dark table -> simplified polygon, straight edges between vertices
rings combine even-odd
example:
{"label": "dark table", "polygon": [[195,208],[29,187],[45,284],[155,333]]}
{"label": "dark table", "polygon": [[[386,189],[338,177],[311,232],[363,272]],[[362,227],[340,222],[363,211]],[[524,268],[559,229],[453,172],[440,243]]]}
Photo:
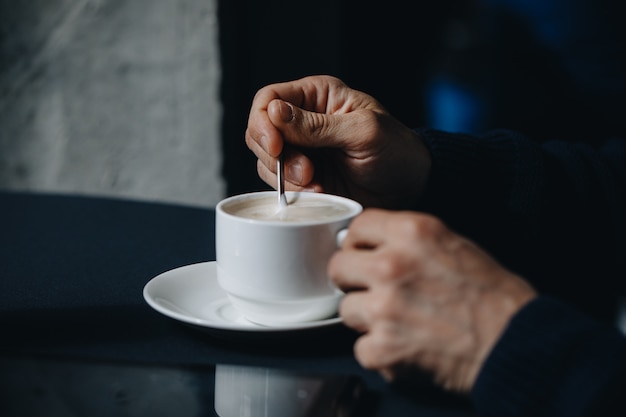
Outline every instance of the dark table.
{"label": "dark table", "polygon": [[[0,416],[85,416],[138,415],[215,416],[214,404],[217,393],[224,395],[215,384],[217,374],[238,375],[243,389],[242,376],[262,373],[276,382],[283,396],[293,395],[291,401],[309,402],[307,416],[443,416],[472,415],[472,408],[466,400],[439,390],[424,376],[401,386],[390,386],[375,373],[362,369],[352,356],[352,345],[357,335],[342,325],[303,332],[240,335],[236,338],[205,332],[162,315],[151,308],[142,297],[143,287],[158,274],[181,266],[215,260],[214,210],[173,205],[79,196],[0,192]],[[307,391],[297,386],[303,379],[321,381],[322,390]],[[287,415],[273,409],[269,416]],[[265,400],[270,404],[276,398],[269,394]]]}

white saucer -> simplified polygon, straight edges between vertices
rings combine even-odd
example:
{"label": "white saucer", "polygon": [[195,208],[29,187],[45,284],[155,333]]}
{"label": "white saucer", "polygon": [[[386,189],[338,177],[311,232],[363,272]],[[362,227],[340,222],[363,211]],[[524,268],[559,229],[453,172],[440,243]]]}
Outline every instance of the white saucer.
{"label": "white saucer", "polygon": [[341,318],[337,317],[311,322],[287,324],[269,327],[259,325],[246,320],[231,304],[226,294],[217,283],[216,262],[204,262],[185,266],[165,272],[155,277],[146,284],[143,290],[143,296],[147,303],[158,312],[181,322],[201,327],[207,330],[243,332],[279,332],[319,328],[335,325],[341,322]]}

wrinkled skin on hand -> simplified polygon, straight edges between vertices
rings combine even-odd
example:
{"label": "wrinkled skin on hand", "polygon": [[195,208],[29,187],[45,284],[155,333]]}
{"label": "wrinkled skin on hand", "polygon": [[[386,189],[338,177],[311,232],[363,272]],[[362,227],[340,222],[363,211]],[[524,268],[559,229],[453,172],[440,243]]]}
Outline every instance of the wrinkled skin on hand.
{"label": "wrinkled skin on hand", "polygon": [[266,86],[257,92],[251,106],[246,134],[247,147],[258,157],[258,174],[268,184],[276,188],[276,160],[284,152],[285,190],[325,192],[353,198],[364,205],[389,208],[409,208],[416,202],[423,190],[430,170],[430,155],[417,134],[394,118],[373,98],[366,94],[352,89],[338,79],[328,76],[313,76],[294,81]]}
{"label": "wrinkled skin on hand", "polygon": [[447,389],[461,393],[468,393],[472,388],[483,363],[513,315],[536,295],[534,289],[519,277],[505,269],[476,245],[448,229],[442,222],[431,216],[414,212],[391,212],[369,208],[353,221],[342,247],[330,261],[329,274],[338,286],[347,292],[340,306],[340,314],[347,325],[362,333],[354,347],[357,360],[366,368],[378,371],[388,380],[393,381],[414,370],[425,371],[433,375],[435,382]]}

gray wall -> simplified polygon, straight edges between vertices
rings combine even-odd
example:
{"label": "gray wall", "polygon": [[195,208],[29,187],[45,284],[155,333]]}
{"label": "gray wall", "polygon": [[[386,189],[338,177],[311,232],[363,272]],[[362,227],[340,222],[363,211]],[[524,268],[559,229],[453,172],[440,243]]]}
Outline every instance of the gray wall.
{"label": "gray wall", "polygon": [[225,192],[221,176],[220,125],[222,111],[219,101],[220,68],[218,42],[217,0],[34,0],[24,1],[0,0],[0,189],[89,194],[207,206],[213,206]]}

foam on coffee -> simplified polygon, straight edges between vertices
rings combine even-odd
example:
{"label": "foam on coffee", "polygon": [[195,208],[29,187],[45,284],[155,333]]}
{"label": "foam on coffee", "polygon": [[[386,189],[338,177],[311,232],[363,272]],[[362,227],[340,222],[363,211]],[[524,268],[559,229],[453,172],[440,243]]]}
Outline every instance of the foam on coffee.
{"label": "foam on coffee", "polygon": [[280,210],[275,196],[266,196],[258,198],[251,198],[233,202],[224,207],[224,211],[235,216],[259,220],[292,222],[307,221],[322,221],[341,217],[349,214],[352,209],[348,206],[336,201],[329,201],[328,199],[311,197],[305,198],[298,198],[288,202],[288,206]]}

